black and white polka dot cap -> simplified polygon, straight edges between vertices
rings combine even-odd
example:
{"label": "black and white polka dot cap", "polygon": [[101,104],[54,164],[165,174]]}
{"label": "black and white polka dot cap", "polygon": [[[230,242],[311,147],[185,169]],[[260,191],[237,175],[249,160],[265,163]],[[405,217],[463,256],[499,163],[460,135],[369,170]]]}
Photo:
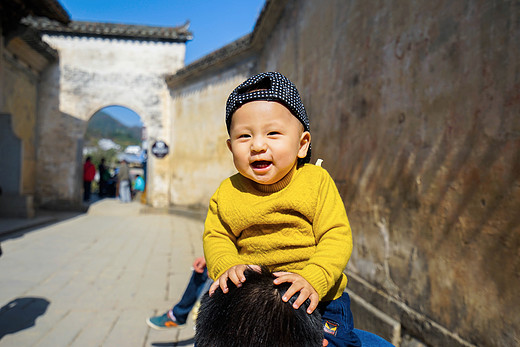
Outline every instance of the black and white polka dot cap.
{"label": "black and white polka dot cap", "polygon": [[[233,113],[243,105],[249,102],[258,100],[275,101],[279,102],[289,109],[292,114],[303,124],[305,131],[310,131],[310,123],[296,86],[286,77],[278,72],[265,72],[253,76],[249,78],[234,89],[228,98],[226,106],[226,126],[229,133]],[[306,157],[301,162],[310,162],[310,146]]]}

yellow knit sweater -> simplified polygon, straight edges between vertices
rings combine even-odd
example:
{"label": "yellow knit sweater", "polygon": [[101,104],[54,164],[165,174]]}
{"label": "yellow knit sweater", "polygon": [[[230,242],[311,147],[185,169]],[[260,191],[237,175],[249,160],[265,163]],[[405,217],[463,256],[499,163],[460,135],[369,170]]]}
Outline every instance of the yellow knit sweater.
{"label": "yellow knit sweater", "polygon": [[260,185],[238,174],[224,180],[211,199],[203,237],[204,251],[210,277],[216,279],[232,266],[243,264],[265,265],[272,271],[288,271],[300,274],[316,289],[322,301],[334,300],[342,295],[347,283],[347,278],[343,273],[352,252],[352,237],[350,227],[342,200],[332,179],[326,170],[306,163],[303,167],[295,168],[282,180],[272,185]]}

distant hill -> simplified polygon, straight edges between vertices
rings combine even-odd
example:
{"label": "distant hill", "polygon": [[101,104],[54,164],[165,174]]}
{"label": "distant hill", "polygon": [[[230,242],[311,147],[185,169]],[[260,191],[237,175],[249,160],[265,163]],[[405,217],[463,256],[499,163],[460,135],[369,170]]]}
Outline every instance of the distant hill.
{"label": "distant hill", "polygon": [[102,111],[98,112],[90,119],[85,137],[85,142],[87,146],[93,146],[97,145],[98,140],[104,138],[111,139],[123,148],[124,148],[130,145],[141,145],[141,127],[137,126],[129,127],[123,124],[106,113]]}

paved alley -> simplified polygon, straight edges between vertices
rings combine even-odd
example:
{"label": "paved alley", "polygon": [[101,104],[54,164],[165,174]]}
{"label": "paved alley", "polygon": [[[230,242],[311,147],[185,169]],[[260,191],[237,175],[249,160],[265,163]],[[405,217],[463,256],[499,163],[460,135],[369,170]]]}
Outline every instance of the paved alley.
{"label": "paved alley", "polygon": [[113,199],[104,199],[92,205],[87,213],[47,226],[0,236],[3,253],[0,260],[0,346],[193,346],[193,320],[189,320],[186,328],[176,331],[155,331],[146,326],[145,319],[149,316],[162,313],[180,298],[189,278],[192,261],[202,254],[202,241],[203,219],[185,214],[159,213],[136,202],[125,204]]}

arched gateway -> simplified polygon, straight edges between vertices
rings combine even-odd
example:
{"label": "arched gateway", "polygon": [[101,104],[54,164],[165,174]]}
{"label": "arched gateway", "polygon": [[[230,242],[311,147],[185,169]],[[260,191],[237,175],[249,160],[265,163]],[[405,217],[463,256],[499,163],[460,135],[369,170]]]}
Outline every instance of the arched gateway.
{"label": "arched gateway", "polygon": [[[58,52],[59,60],[41,76],[38,114],[38,132],[39,136],[37,152],[37,182],[36,195],[40,205],[75,205],[81,203],[83,139],[89,118],[97,111],[106,106],[117,104],[132,109],[139,114],[146,128],[150,145],[159,140],[169,143],[170,112],[168,88],[164,76],[174,73],[184,66],[185,44],[192,37],[187,27],[155,27],[71,21],[67,26],[45,18],[28,18],[24,19],[25,24],[41,32],[43,40]],[[150,158],[148,165],[149,178],[148,182],[149,202],[154,206],[166,206],[169,200],[166,172],[160,159]]]}

